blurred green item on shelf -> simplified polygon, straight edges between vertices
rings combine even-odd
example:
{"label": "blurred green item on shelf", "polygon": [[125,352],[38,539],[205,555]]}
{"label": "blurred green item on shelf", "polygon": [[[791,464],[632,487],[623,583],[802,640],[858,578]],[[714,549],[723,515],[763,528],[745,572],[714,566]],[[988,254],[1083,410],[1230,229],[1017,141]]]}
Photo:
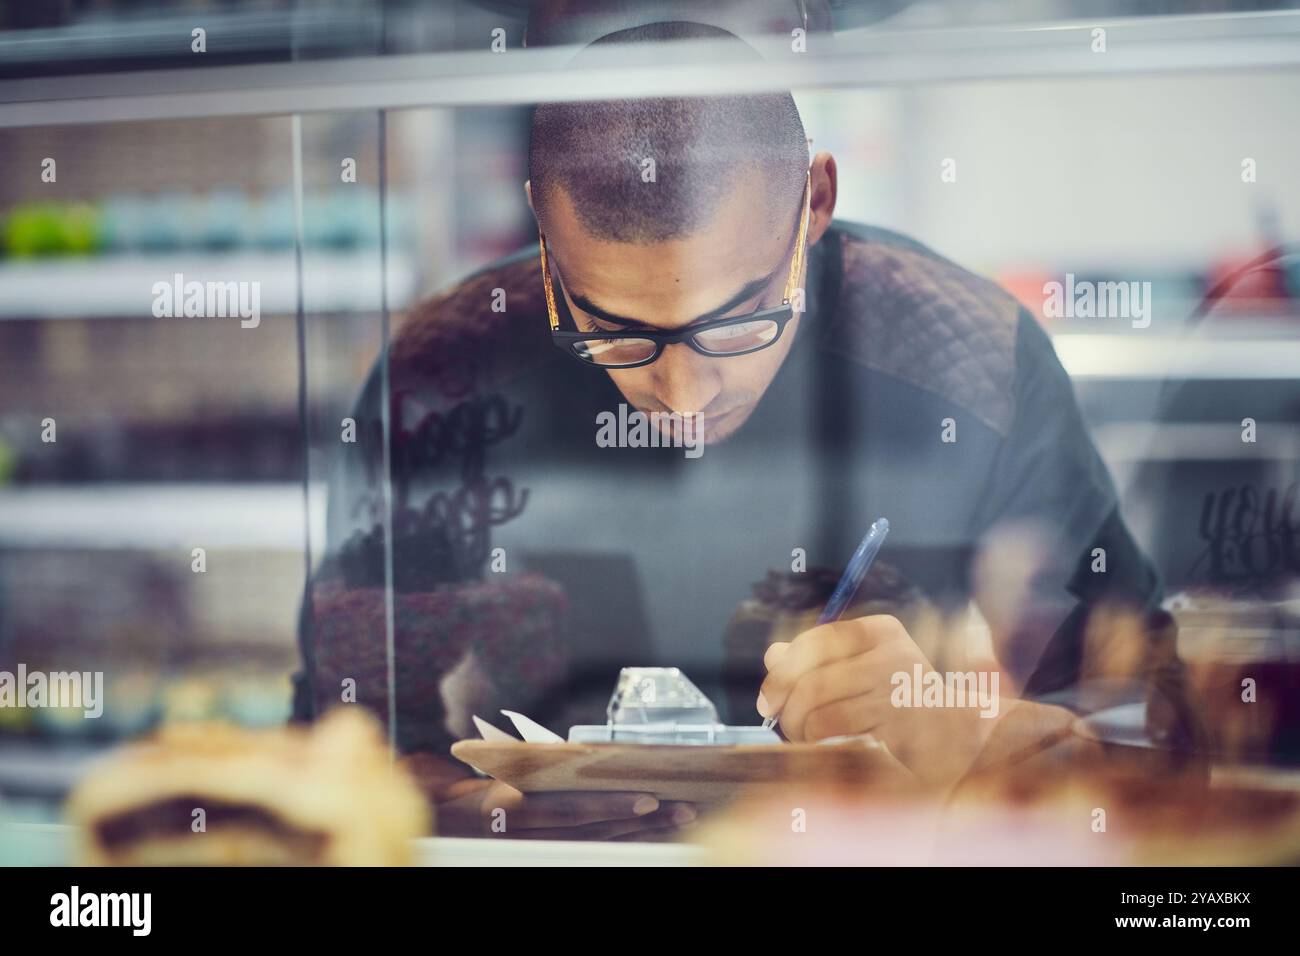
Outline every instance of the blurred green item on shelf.
{"label": "blurred green item on shelf", "polygon": [[98,252],[101,246],[100,212],[95,206],[85,203],[78,203],[64,208],[62,220],[64,247],[62,251],[68,254],[79,255],[86,255]]}
{"label": "blurred green item on shelf", "polygon": [[86,255],[98,252],[102,244],[101,213],[96,207],[87,203],[29,203],[16,206],[5,219],[3,227],[3,246],[9,257],[24,258],[64,255]]}
{"label": "blurred green item on shelf", "polygon": [[0,712],[0,734],[19,734],[27,731],[33,723],[36,709],[24,707],[1,707]]}
{"label": "blurred green item on shelf", "polygon": [[[14,206],[7,216],[0,212],[0,254],[15,258],[41,258],[67,255],[168,253],[183,249],[219,252],[236,250],[292,248],[295,238],[295,211],[292,193],[281,188],[256,195],[225,187],[204,193],[168,192],[145,195],[114,193],[97,202],[31,202]],[[320,190],[311,194],[304,206],[304,241],[308,247],[344,250],[376,247],[379,241],[378,193],[372,189],[358,187],[345,192]],[[407,236],[410,221],[405,198],[395,194],[389,201],[388,222],[390,238],[400,242]]]}
{"label": "blurred green item on shelf", "polygon": [[0,485],[4,485],[13,481],[17,471],[18,458],[17,452],[0,437]]}

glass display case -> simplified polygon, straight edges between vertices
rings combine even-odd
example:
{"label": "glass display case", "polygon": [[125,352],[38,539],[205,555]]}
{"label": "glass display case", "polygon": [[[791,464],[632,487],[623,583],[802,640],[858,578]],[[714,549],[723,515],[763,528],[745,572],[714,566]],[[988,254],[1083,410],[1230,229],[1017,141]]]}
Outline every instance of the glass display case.
{"label": "glass display case", "polygon": [[[760,17],[733,3],[702,19],[741,35],[744,49],[712,36],[581,49],[610,30],[608,19],[536,21],[525,41],[526,3],[449,4],[439,32],[413,5],[272,6],[262,48],[246,45],[242,6],[210,16],[206,53],[192,50],[206,10],[175,7],[107,33],[81,20],[82,59],[51,53],[67,24],[5,22],[0,85],[0,671],[102,674],[102,719],[74,707],[0,707],[0,798],[13,819],[48,822],[93,757],[167,723],[198,719],[269,728],[353,705],[366,709],[429,792],[475,775],[450,750],[513,710],[558,733],[602,722],[622,667],[679,667],[732,725],[756,725],[769,648],[811,628],[867,526],[887,515],[891,536],[845,618],[893,616],[938,672],[997,671],[1004,696],[1063,702],[1117,748],[1151,748],[1154,716],[1123,693],[1084,705],[1045,661],[1122,684],[1145,670],[1081,624],[1073,651],[1051,644],[1088,572],[1119,610],[1167,616],[1162,648],[1198,718],[1170,720],[1178,747],[1223,780],[1300,762],[1300,126],[1300,15],[1272,9],[1152,16],[1119,4],[1100,17],[1071,2],[985,5],[987,20],[957,4],[771,4]],[[670,406],[666,370],[582,368],[601,362],[559,350],[546,325],[626,334],[631,324],[575,325],[573,307],[602,277],[578,271],[559,230],[552,288],[543,282],[538,229],[526,190],[535,106],[643,98],[748,97],[791,91],[813,156],[833,155],[833,225],[811,240],[788,364],[767,383],[719,382]],[[634,434],[637,410],[688,413],[709,409],[697,448],[689,431]],[[705,285],[749,253],[726,245],[713,259],[678,261],[678,276]],[[851,343],[817,308],[853,296],[869,333]],[[814,364],[824,342],[874,377]],[[627,301],[675,302],[660,286]],[[465,834],[451,808],[438,832]],[[613,228],[606,246],[638,244]]]}

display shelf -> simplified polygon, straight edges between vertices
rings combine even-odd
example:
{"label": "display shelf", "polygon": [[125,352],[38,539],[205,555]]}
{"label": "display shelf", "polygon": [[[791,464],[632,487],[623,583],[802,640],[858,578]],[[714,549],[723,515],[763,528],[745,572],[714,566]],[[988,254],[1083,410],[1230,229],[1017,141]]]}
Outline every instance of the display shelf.
{"label": "display shelf", "polygon": [[17,740],[0,738],[0,793],[21,794],[28,796],[64,797],[78,778],[83,775],[96,759],[102,758],[108,747],[102,744],[66,743],[53,747]]}
{"label": "display shelf", "polygon": [[[0,261],[0,319],[92,318],[137,316],[151,319],[152,289],[155,282],[171,282],[175,273],[181,273],[187,281],[259,280],[261,314],[296,314],[298,303],[297,267],[293,251],[268,252],[247,251],[225,254],[182,252],[166,255],[135,254],[99,257]],[[377,252],[345,253],[309,250],[304,256],[302,275],[306,312],[378,311],[380,307],[380,258]],[[388,307],[399,308],[411,302],[418,286],[415,265],[409,257],[390,252],[388,258]]]}
{"label": "display shelf", "polygon": [[1173,334],[1149,334],[1139,331],[1122,334],[1100,333],[1058,333],[1052,337],[1057,354],[1067,372],[1075,379],[1180,380],[1293,380],[1300,366],[1300,328],[1298,324],[1292,337],[1270,337],[1235,339],[1215,337],[1184,337]]}
{"label": "display shelf", "polygon": [[[262,484],[185,484],[48,486],[0,490],[0,548],[165,550],[191,547],[300,550],[304,547],[303,486],[299,483]],[[312,485],[309,494],[312,541],[325,540],[325,495],[323,485]]]}

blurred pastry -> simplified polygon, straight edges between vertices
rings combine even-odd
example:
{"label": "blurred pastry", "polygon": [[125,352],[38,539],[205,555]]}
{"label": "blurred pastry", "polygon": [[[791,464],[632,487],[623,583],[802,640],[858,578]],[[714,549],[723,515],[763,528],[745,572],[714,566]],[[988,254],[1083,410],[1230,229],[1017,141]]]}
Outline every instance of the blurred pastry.
{"label": "blurred pastry", "polygon": [[432,831],[429,807],[409,774],[392,765],[378,723],[361,707],[339,707],[309,728],[289,727],[255,731],[226,724],[200,723],[170,725],[150,739],[127,747],[101,762],[75,789],[68,804],[69,817],[79,828],[79,862],[91,865],[403,865],[412,863],[412,840]]}
{"label": "blurred pastry", "polygon": [[970,778],[949,795],[884,789],[877,779],[840,787],[793,785],[784,793],[765,791],[704,824],[695,835],[709,865],[812,866],[1117,866],[1184,867],[1295,866],[1300,860],[1300,796],[1286,789],[1231,785],[1208,787],[1173,778],[1063,765],[1053,772],[1031,767]]}

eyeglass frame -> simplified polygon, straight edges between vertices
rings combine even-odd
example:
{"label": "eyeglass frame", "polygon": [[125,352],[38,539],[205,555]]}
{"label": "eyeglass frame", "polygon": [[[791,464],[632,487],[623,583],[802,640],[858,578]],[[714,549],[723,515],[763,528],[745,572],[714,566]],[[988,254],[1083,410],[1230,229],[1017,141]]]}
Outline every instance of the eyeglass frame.
{"label": "eyeglass frame", "polygon": [[[700,354],[713,358],[727,358],[747,355],[767,348],[779,341],[787,324],[798,314],[792,304],[806,257],[808,223],[811,199],[811,169],[806,175],[797,240],[781,304],[742,315],[717,319],[669,332],[636,330],[583,332],[578,330],[566,331],[561,329],[544,233],[539,224],[539,247],[544,290],[553,344],[586,368],[631,369],[651,364],[659,358],[667,346],[684,342]],[[776,321],[777,333],[771,340],[752,348],[734,352],[709,351],[694,340],[698,334],[718,328],[763,320]],[[646,339],[655,345],[655,351],[646,359],[628,364],[603,364],[582,359],[570,344],[580,340]]]}

